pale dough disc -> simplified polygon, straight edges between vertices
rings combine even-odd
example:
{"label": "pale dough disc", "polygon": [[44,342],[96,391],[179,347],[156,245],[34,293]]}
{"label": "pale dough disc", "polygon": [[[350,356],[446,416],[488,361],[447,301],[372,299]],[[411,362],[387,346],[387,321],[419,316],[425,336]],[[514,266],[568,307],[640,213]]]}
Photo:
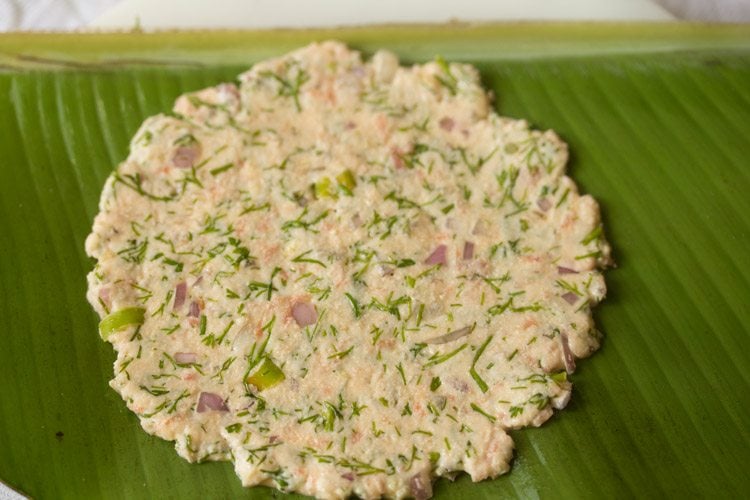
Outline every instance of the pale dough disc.
{"label": "pale dough disc", "polygon": [[525,121],[497,116],[473,66],[441,61],[401,68],[394,54],[379,51],[369,61],[340,43],[326,41],[259,64],[240,76],[240,85],[224,84],[179,97],[172,113],[148,118],[132,140],[130,154],[107,181],[86,251],[99,262],[89,276],[88,300],[103,318],[102,333],[118,352],[112,383],[149,433],[175,441],[178,453],[189,461],[232,460],[244,485],[266,484],[323,498],[430,496],[433,477],[467,471],[475,482],[507,472],[514,449],[507,430],[542,423],[569,401],[574,360],[591,354],[600,344],[590,311],[606,294],[600,269],[609,263],[610,249],[602,234],[598,204],[564,175],[568,147],[552,132],[532,131]]}

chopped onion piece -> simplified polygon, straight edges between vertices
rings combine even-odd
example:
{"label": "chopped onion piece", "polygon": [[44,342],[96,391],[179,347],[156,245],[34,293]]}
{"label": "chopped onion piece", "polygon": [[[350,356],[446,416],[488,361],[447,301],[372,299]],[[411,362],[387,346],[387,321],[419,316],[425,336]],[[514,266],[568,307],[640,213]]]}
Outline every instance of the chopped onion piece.
{"label": "chopped onion piece", "polygon": [[251,375],[247,377],[246,382],[256,387],[260,391],[268,389],[280,383],[285,380],[285,375],[278,366],[276,366],[267,356],[259,368]]}
{"label": "chopped onion piece", "polygon": [[546,198],[540,198],[537,200],[537,204],[540,209],[545,212],[550,209],[552,205],[550,201]]}
{"label": "chopped onion piece", "polygon": [[433,265],[439,264],[444,265],[447,263],[447,258],[446,253],[447,249],[446,245],[439,245],[430,255],[425,261],[426,264]]}
{"label": "chopped onion piece", "polygon": [[304,327],[310,325],[315,324],[317,320],[317,313],[314,306],[308,302],[301,301],[295,303],[292,307],[292,315],[299,326]]}
{"label": "chopped onion piece", "polygon": [[197,355],[194,353],[183,352],[179,352],[174,355],[174,360],[179,364],[191,364],[196,363],[197,359]]}
{"label": "chopped onion piece", "polygon": [[473,259],[474,255],[474,243],[472,242],[468,242],[468,241],[464,243],[463,254],[462,256],[464,260],[469,260]]}
{"label": "chopped onion piece", "polygon": [[225,412],[229,411],[222,397],[216,394],[208,392],[200,392],[197,408],[197,413],[202,413],[208,411],[218,411]]}
{"label": "chopped onion piece", "polygon": [[564,332],[560,334],[562,346],[563,354],[563,359],[566,371],[568,374],[572,374],[575,370],[576,366],[575,359],[569,346],[568,338],[567,334]]}
{"label": "chopped onion piece", "polygon": [[187,292],[187,286],[186,282],[182,281],[176,285],[175,292],[175,296],[173,306],[173,310],[179,309],[184,303],[186,298]]}
{"label": "chopped onion piece", "polygon": [[197,318],[200,317],[201,312],[201,308],[199,303],[196,301],[192,301],[190,305],[188,316]]}
{"label": "chopped onion piece", "polygon": [[558,266],[558,274],[578,274],[578,271],[577,271],[573,269],[561,266]]}
{"label": "chopped onion piece", "polygon": [[194,166],[201,154],[200,146],[196,143],[187,145],[180,146],[176,149],[172,159],[174,166],[178,168],[190,168]]}
{"label": "chopped onion piece", "polygon": [[474,331],[476,324],[464,327],[460,329],[451,332],[425,341],[425,343],[430,344],[442,344],[457,340],[468,335]]}
{"label": "chopped onion piece", "polygon": [[454,120],[452,118],[448,117],[443,117],[439,122],[439,124],[440,128],[446,131],[450,131],[454,128],[455,124]]}
{"label": "chopped onion piece", "polygon": [[579,296],[572,292],[567,292],[561,296],[565,301],[572,305],[576,304],[579,298]]}
{"label": "chopped onion piece", "polygon": [[113,333],[131,325],[139,325],[144,322],[145,312],[145,308],[139,307],[129,307],[113,312],[102,319],[99,325],[99,332],[102,339],[105,340]]}
{"label": "chopped onion piece", "polygon": [[433,492],[432,489],[432,485],[429,477],[425,473],[420,473],[413,476],[410,481],[411,496],[416,500],[426,500],[432,497]]}

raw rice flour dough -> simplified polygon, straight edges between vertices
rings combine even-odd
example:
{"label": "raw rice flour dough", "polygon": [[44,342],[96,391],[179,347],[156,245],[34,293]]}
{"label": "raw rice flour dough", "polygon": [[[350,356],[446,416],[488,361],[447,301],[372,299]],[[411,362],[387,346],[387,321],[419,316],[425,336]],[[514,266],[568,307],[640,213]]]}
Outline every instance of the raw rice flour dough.
{"label": "raw rice flour dough", "polygon": [[188,461],[231,460],[243,485],[265,484],[322,498],[430,496],[433,477],[466,471],[475,482],[507,472],[514,448],[508,429],[540,425],[569,401],[575,360],[592,354],[601,342],[590,311],[606,295],[601,269],[609,263],[610,249],[603,236],[598,205],[564,174],[568,148],[554,133],[531,130],[525,121],[497,116],[473,66],[442,61],[402,68],[393,54],[380,51],[368,60],[339,43],[326,41],[259,64],[240,76],[239,85],[223,84],[179,97],[172,112],[148,118],[132,140],[129,156],[107,180],[86,250],[98,263],[89,275],[88,299],[101,317],[100,333],[118,352],[111,384],[149,433],[175,442],[177,452]]}

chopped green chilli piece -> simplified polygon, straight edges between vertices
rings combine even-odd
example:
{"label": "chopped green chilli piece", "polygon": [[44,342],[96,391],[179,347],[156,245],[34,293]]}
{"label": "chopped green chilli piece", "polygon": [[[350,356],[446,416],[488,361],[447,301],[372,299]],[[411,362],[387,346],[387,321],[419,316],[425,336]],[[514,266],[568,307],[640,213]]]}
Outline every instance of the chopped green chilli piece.
{"label": "chopped green chilli piece", "polygon": [[322,177],[319,181],[315,183],[314,188],[316,198],[320,199],[325,198],[329,198],[334,199],[338,198],[338,194],[334,185],[329,177]]}
{"label": "chopped green chilli piece", "polygon": [[102,339],[107,340],[110,335],[115,332],[132,325],[139,325],[144,322],[145,312],[145,308],[139,307],[130,307],[113,312],[102,319],[99,325],[99,332]]}
{"label": "chopped green chilli piece", "polygon": [[336,179],[341,187],[349,194],[350,194],[356,186],[356,180],[353,173],[347,169],[336,177]]}
{"label": "chopped green chilli piece", "polygon": [[267,357],[266,357],[260,367],[251,375],[246,378],[246,382],[256,387],[260,392],[275,386],[285,380],[285,376],[281,369],[277,366]]}

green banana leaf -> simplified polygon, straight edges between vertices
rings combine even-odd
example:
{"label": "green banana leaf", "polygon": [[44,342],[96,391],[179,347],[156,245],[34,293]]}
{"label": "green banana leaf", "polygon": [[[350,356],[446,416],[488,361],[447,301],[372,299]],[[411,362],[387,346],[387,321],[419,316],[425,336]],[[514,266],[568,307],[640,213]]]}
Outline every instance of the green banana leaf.
{"label": "green banana leaf", "polygon": [[109,385],[114,353],[97,335],[97,319],[85,299],[85,275],[92,266],[83,249],[105,177],[127,153],[127,143],[145,117],[169,109],[179,93],[230,80],[253,62],[320,39],[338,38],[367,53],[382,47],[396,51],[406,61],[424,61],[437,55],[477,64],[501,114],[527,118],[535,127],[556,129],[569,144],[572,154],[570,170],[582,189],[600,200],[618,268],[606,274],[610,295],[595,313],[605,337],[602,351],[579,365],[572,404],[541,428],[512,432],[518,448],[511,473],[476,485],[466,477],[436,483],[436,498],[483,499],[507,497],[584,498],[750,496],[750,338],[750,26],[492,24],[488,25],[397,26],[311,31],[0,35],[0,427],[0,480],[35,498],[261,498],[285,496],[266,488],[242,489],[229,463],[189,464],[178,458],[170,443],[148,436]]}

